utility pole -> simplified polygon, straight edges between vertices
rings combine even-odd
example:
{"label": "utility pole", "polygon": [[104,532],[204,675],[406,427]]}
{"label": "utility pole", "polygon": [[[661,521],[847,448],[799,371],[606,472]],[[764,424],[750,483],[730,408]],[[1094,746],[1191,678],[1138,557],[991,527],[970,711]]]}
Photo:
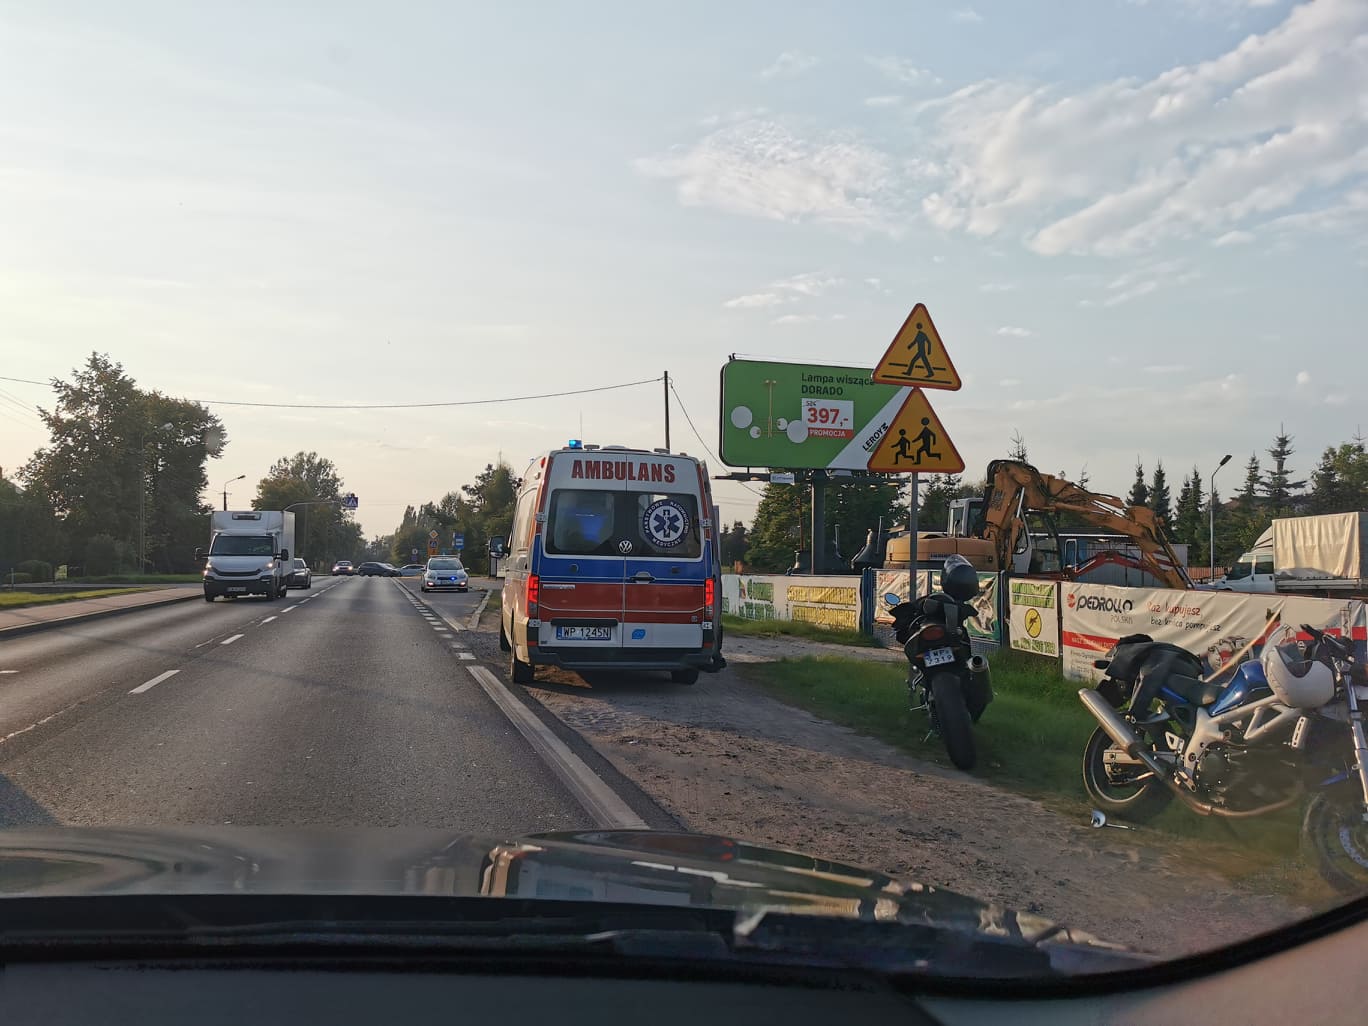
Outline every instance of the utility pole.
{"label": "utility pole", "polygon": [[665,447],[668,452],[671,448],[670,427],[670,401],[669,396],[670,382],[668,369],[663,374],[664,405]]}
{"label": "utility pole", "polygon": [[918,507],[919,489],[919,475],[914,471],[910,476],[910,492],[908,525],[909,537],[909,600],[914,600],[918,597],[917,588],[918,535],[919,523],[919,511]]}

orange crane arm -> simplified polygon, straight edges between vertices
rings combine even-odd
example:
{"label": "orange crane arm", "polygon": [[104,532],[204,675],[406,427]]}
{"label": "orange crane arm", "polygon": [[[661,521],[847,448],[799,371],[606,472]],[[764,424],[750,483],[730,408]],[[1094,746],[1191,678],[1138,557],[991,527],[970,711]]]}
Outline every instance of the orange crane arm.
{"label": "orange crane arm", "polygon": [[1012,460],[996,460],[988,466],[983,518],[980,536],[994,543],[1000,566],[1010,567],[1012,554],[1025,527],[1025,514],[1032,511],[1073,513],[1106,532],[1126,535],[1137,546],[1143,568],[1172,589],[1192,589],[1193,584],[1168,540],[1156,515],[1148,507],[1128,505],[1116,496],[1090,492],[1063,479],[1041,473],[1029,464]]}

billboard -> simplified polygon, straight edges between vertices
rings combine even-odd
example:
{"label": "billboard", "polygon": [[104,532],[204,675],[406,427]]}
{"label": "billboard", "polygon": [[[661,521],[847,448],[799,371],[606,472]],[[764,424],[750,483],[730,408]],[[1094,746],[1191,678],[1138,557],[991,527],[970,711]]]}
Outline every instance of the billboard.
{"label": "billboard", "polygon": [[866,470],[872,452],[909,394],[909,388],[872,383],[869,368],[785,363],[731,359],[721,370],[720,459],[729,466],[758,468]]}
{"label": "billboard", "polygon": [[1010,647],[1017,650],[1055,658],[1060,658],[1058,604],[1059,586],[1058,582],[1011,579],[1009,583],[1009,625]]}

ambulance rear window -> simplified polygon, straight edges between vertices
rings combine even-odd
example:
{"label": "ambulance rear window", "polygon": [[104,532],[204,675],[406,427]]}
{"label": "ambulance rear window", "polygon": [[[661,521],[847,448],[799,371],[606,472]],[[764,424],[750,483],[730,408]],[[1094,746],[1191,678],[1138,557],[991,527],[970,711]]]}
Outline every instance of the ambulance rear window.
{"label": "ambulance rear window", "polygon": [[567,555],[601,555],[618,554],[615,536],[617,509],[623,494],[618,491],[559,489],[553,491],[548,516],[545,546],[547,553]]}
{"label": "ambulance rear window", "polygon": [[555,555],[653,557],[689,560],[699,559],[702,551],[697,497],[686,493],[604,490],[557,489],[552,492],[544,537],[545,552]]}

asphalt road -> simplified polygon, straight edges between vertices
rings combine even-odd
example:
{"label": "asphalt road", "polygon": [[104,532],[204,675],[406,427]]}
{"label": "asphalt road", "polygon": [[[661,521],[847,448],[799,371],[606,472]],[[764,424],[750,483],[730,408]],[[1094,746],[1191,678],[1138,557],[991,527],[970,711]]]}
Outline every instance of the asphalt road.
{"label": "asphalt road", "polygon": [[[472,677],[468,667],[477,665],[467,633],[422,616],[415,581],[374,578],[319,578],[311,591],[292,591],[285,601],[190,602],[6,640],[0,647],[0,824],[136,825],[203,824],[436,827],[466,833],[512,834],[592,827],[594,823]],[[482,594],[426,596],[431,606],[460,624],[468,620]]]}

